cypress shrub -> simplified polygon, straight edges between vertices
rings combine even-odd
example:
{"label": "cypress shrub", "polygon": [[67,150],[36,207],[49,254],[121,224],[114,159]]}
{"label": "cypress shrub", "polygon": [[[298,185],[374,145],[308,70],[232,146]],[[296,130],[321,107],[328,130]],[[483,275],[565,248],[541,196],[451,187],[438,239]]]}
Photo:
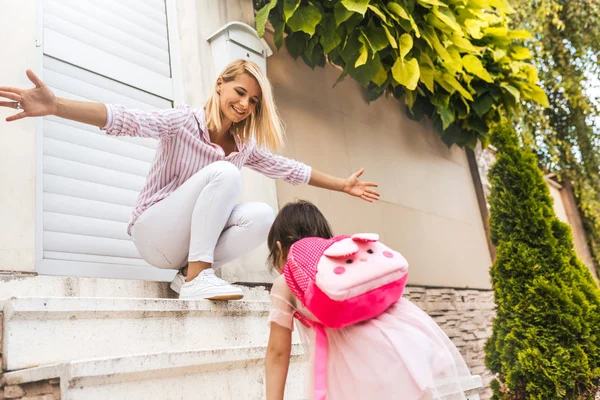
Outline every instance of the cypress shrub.
{"label": "cypress shrub", "polygon": [[497,312],[493,325],[493,331],[485,346],[487,367],[497,376],[492,385],[495,399],[593,399],[600,380],[600,290],[587,268],[576,256],[570,229],[554,215],[551,195],[533,154],[528,150],[521,149],[517,134],[511,125],[504,123],[493,128],[492,142],[497,149],[497,159],[488,176],[492,186],[489,202],[491,209],[490,219],[491,239],[497,249],[497,257],[491,269],[491,276]]}

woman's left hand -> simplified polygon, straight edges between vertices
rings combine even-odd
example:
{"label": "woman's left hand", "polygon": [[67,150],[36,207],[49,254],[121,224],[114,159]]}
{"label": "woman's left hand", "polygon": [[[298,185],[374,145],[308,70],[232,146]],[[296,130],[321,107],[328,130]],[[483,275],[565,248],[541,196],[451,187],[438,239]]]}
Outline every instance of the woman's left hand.
{"label": "woman's left hand", "polygon": [[362,181],[358,178],[364,173],[363,167],[360,170],[353,174],[345,180],[345,184],[343,190],[347,194],[358,197],[366,201],[371,202],[378,200],[380,195],[379,193],[369,188],[379,186],[375,183]]}

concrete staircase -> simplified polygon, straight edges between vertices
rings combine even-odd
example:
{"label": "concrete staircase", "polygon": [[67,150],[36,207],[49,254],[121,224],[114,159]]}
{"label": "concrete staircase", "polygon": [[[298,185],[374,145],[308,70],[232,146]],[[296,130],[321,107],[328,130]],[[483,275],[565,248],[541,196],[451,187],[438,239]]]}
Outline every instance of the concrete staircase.
{"label": "concrete staircase", "polygon": [[[263,362],[265,347],[261,346],[252,347],[235,347],[219,349],[132,355],[119,357],[78,360],[27,369],[6,373],[4,377],[6,385],[13,386],[28,382],[33,382],[59,380],[61,398],[70,400],[139,399],[151,400],[178,399],[265,399]],[[300,399],[303,392],[302,379],[303,369],[300,345],[294,344],[289,383],[286,391],[289,399]]]}
{"label": "concrete staircase", "polygon": [[[265,399],[264,358],[268,336],[268,293],[261,289],[248,292],[248,300],[231,302],[187,301],[172,299],[40,296],[12,297],[2,302],[1,350],[3,375],[0,381],[0,399],[44,400],[63,399],[71,400],[120,399],[203,399],[209,400],[248,399]],[[304,390],[304,356],[298,337],[295,333],[286,399],[302,399]],[[481,378],[474,376],[464,383],[465,389],[470,389],[468,400],[479,400],[477,389],[481,387]]]}
{"label": "concrete staircase", "polygon": [[[169,299],[74,297],[13,297],[3,302],[2,366],[5,373],[2,378],[5,389],[24,388],[30,383],[43,382],[57,385],[55,392],[32,398],[47,400],[55,398],[70,399],[265,399],[263,362],[268,336],[268,302],[265,295],[255,297],[264,299],[232,302],[184,301]],[[298,339],[295,335],[288,391],[288,399],[300,399],[303,393],[303,355]]]}

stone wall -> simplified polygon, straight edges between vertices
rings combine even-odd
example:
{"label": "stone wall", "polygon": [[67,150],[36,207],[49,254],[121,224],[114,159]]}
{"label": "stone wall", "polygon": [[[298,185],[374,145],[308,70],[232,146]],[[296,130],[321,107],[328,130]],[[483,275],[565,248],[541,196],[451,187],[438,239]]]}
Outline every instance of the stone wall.
{"label": "stone wall", "polygon": [[483,383],[483,388],[480,393],[481,400],[490,400],[492,393],[489,385],[494,375],[484,366],[484,346],[487,339],[492,333],[492,322],[495,315],[493,294],[492,290],[478,290],[443,288],[430,288],[411,286],[405,289],[405,297],[413,302],[430,315],[452,340],[462,354],[470,369],[472,375],[481,375]]}
{"label": "stone wall", "polygon": [[60,383],[59,379],[51,379],[42,381],[29,383],[18,385],[11,385],[5,386],[0,383],[0,400],[8,399],[21,400],[60,400],[61,398],[59,385]]}

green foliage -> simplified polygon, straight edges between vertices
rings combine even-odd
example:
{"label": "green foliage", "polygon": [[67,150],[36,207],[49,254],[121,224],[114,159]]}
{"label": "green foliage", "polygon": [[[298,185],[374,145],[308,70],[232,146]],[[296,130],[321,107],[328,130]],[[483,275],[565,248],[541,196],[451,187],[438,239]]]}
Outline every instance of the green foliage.
{"label": "green foliage", "polygon": [[531,36],[525,31],[508,29],[508,17],[513,11],[506,0],[273,0],[256,2],[258,13],[256,19],[257,29],[261,36],[268,18],[275,30],[276,45],[280,47],[286,33],[285,44],[293,58],[301,57],[311,67],[324,66],[327,61],[343,68],[342,78],[348,75],[369,90],[369,99],[375,99],[386,93],[406,100],[410,118],[421,120],[427,114],[440,132],[443,141],[449,146],[456,144],[473,148],[480,141],[487,146],[489,126],[507,113],[511,114],[518,108],[520,100],[532,100],[546,106],[548,102],[544,91],[537,86],[538,79],[536,69],[530,62],[531,56],[521,42]]}
{"label": "green foliage", "polygon": [[600,76],[600,2],[596,0],[512,0],[517,12],[513,17],[513,28],[526,29],[534,34],[535,40],[527,43],[539,66],[540,76],[549,99],[550,107],[543,111],[532,103],[517,120],[521,122],[519,129],[529,145],[536,151],[540,164],[545,171],[557,173],[561,179],[572,181],[591,250],[595,260],[597,270],[600,275],[600,161],[598,157],[600,150],[600,111],[597,103],[590,98],[585,89],[592,84],[587,77]]}
{"label": "green foliage", "polygon": [[549,190],[538,167],[535,155],[530,150],[521,150],[515,129],[506,123],[495,128],[492,134],[492,142],[497,148],[497,161],[488,174],[492,187],[489,201],[491,209],[490,225],[492,242],[497,246],[497,258],[491,270],[492,281],[497,309],[492,335],[486,344],[486,363],[489,369],[497,375],[498,380],[492,384],[495,399],[535,399],[539,400],[568,399],[592,399],[600,381],[600,292],[588,269],[576,257],[569,228],[554,215]]}

